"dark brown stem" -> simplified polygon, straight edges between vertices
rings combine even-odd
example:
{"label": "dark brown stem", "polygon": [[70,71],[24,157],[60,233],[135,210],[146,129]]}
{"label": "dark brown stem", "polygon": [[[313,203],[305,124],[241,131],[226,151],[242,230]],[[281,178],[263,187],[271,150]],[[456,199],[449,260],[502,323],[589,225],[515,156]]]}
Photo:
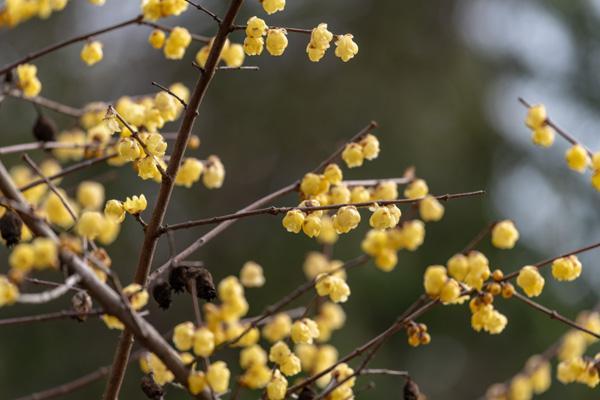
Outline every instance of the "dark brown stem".
{"label": "dark brown stem", "polygon": [[[175,177],[182,161],[192,128],[198,114],[198,110],[215,73],[221,52],[235,18],[244,0],[232,0],[225,16],[214,39],[206,64],[204,71],[199,78],[192,93],[188,106],[184,114],[167,168],[166,179],[163,178],[157,200],[150,220],[146,229],[137,267],[134,278],[134,282],[145,286],[159,238],[159,231],[166,213],[173,189],[174,181],[171,177]],[[133,341],[133,336],[130,332],[125,331],[119,342],[115,356],[111,376],[104,395],[104,400],[115,400],[118,396],[125,372],[126,367]]]}
{"label": "dark brown stem", "polygon": [[79,317],[88,317],[97,316],[103,313],[103,311],[99,309],[95,310],[92,310],[86,313],[82,313],[77,311],[71,310],[63,310],[58,312],[29,316],[0,319],[0,326],[14,325],[18,325],[39,322],[43,322],[55,320],[67,319]]}
{"label": "dark brown stem", "polygon": [[489,224],[480,231],[467,245],[461,252],[461,253],[466,255],[467,254],[471,251],[475,249],[475,248],[487,235],[494,227],[498,222],[499,221],[494,221]]}
{"label": "dark brown stem", "polygon": [[4,74],[16,67],[24,63],[26,63],[74,43],[87,40],[91,37],[100,35],[130,25],[138,23],[142,21],[143,15],[139,15],[134,18],[94,31],[65,40],[28,55],[12,63],[6,65],[0,69],[0,75]]}
{"label": "dark brown stem", "polygon": [[171,91],[171,90],[164,86],[158,83],[153,81],[154,82],[151,82],[152,85],[157,87],[164,91],[176,99],[182,105],[184,109],[187,109],[187,103],[180,97]]}
{"label": "dark brown stem", "polygon": [[[307,213],[320,210],[336,210],[342,207],[349,206],[360,208],[370,207],[375,205],[410,204],[418,203],[423,198],[415,199],[402,199],[379,201],[372,201],[356,203],[333,204],[321,206],[307,207],[271,207],[253,210],[245,212],[238,212],[231,214],[175,224],[167,225],[161,229],[160,233],[173,230],[186,229],[197,226],[219,223],[224,221],[265,214],[274,215],[285,213],[292,210],[299,210]],[[482,190],[452,194],[439,195],[434,197],[439,200],[444,201],[482,195],[486,192]]]}
{"label": "dark brown stem", "polygon": [[211,17],[217,24],[221,24],[222,20],[217,15],[206,8],[198,4],[196,4],[189,0],[185,0],[187,3]]}

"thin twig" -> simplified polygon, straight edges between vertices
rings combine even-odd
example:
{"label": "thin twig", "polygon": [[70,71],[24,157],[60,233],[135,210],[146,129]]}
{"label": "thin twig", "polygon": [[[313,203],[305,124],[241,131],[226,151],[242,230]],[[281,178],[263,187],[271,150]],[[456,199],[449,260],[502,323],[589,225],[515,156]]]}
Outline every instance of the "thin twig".
{"label": "thin twig", "polygon": [[513,296],[533,308],[547,315],[551,318],[559,321],[573,328],[593,336],[600,339],[600,334],[592,331],[582,326],[558,313],[556,310],[552,310],[546,307],[541,304],[534,301],[518,292],[514,292]]}
{"label": "thin twig", "polygon": [[68,201],[48,177],[46,177],[34,161],[26,153],[22,155],[22,158],[29,166],[46,184],[51,191],[57,196],[68,212],[73,220],[73,222],[76,222],[78,218]]}
{"label": "thin twig", "polygon": [[[402,198],[404,199],[373,201],[354,203],[332,204],[320,206],[306,207],[271,207],[253,210],[245,212],[238,212],[231,214],[175,224],[165,226],[160,230],[160,234],[174,230],[186,229],[197,226],[219,223],[224,221],[259,215],[278,215],[293,210],[299,210],[308,213],[320,210],[335,210],[347,206],[353,206],[357,208],[361,208],[370,207],[376,205],[389,205],[412,204],[420,202],[423,198],[411,199]],[[468,192],[433,196],[437,199],[443,201],[447,201],[455,199],[478,196],[486,193],[482,190]]]}
{"label": "thin twig", "polygon": [[169,89],[166,87],[156,82],[152,81],[151,83],[152,85],[157,87],[164,91],[176,99],[182,105],[184,109],[187,109],[187,104],[184,100]]}
{"label": "thin twig", "polygon": [[187,3],[211,17],[217,24],[221,24],[222,20],[217,15],[206,8],[198,4],[196,4],[189,0],[185,0]]}
{"label": "thin twig", "polygon": [[87,40],[91,37],[100,35],[130,25],[138,23],[142,21],[143,15],[138,15],[138,16],[116,24],[91,32],[71,38],[55,44],[33,53],[31,53],[17,61],[6,65],[0,69],[0,75],[2,75],[14,68],[22,64],[26,63],[74,43]]}
{"label": "thin twig", "polygon": [[88,312],[81,312],[73,310],[63,310],[58,312],[48,313],[30,316],[19,317],[0,319],[0,326],[17,325],[39,322],[44,322],[53,320],[70,319],[80,317],[91,317],[98,316],[104,312],[100,309],[96,309]]}
{"label": "thin twig", "polygon": [[[571,135],[567,132],[558,126],[554,121],[547,117],[545,124],[551,127],[561,136],[570,143],[574,145],[581,145],[586,151],[590,157],[593,157],[593,152],[583,144],[577,140]],[[518,100],[521,104],[527,108],[532,108],[531,104],[524,99],[519,96]]]}
{"label": "thin twig", "polygon": [[19,153],[32,150],[66,149],[77,149],[82,148],[86,149],[91,148],[99,148],[100,146],[95,143],[83,143],[63,142],[55,141],[49,142],[37,141],[35,142],[23,143],[12,145],[4,146],[0,147],[0,155]]}
{"label": "thin twig", "polygon": [[244,70],[257,71],[261,69],[257,66],[240,66],[236,67],[224,66],[220,66],[216,69],[226,71]]}
{"label": "thin twig", "polygon": [[474,249],[487,235],[494,227],[498,222],[499,221],[493,221],[481,230],[467,245],[461,252],[461,253],[466,255],[468,253]]}
{"label": "thin twig", "polygon": [[39,293],[32,293],[20,294],[17,300],[18,303],[31,304],[44,304],[59,298],[67,293],[76,285],[80,282],[81,278],[79,275],[75,274],[70,276],[66,279],[65,283],[54,288],[50,290]]}
{"label": "thin twig", "polygon": [[83,110],[66,105],[53,100],[48,99],[41,96],[37,96],[31,97],[25,96],[21,90],[13,89],[8,90],[4,93],[9,97],[26,101],[43,107],[48,109],[70,117],[77,118],[81,117],[84,113],[84,110]]}

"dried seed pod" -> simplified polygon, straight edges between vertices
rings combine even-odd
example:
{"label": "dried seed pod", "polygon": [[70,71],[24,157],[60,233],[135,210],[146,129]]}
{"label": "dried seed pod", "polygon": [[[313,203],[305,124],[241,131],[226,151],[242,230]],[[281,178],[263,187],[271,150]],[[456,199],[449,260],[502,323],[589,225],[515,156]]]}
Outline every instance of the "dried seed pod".
{"label": "dried seed pod", "polygon": [[92,299],[86,291],[79,291],[72,297],[71,301],[73,309],[80,314],[74,317],[81,322],[85,321],[87,318],[87,314],[91,311],[92,307]]}
{"label": "dried seed pod", "polygon": [[156,383],[152,377],[148,375],[144,375],[141,380],[140,386],[143,392],[149,400],[162,400],[164,397],[164,389],[157,383]]}
{"label": "dried seed pod", "polygon": [[201,267],[197,268],[198,274],[196,277],[196,281],[197,297],[205,300],[209,302],[216,298],[217,293],[216,290],[211,273],[205,268]]}
{"label": "dried seed pod", "polygon": [[5,213],[0,220],[0,234],[5,241],[7,246],[10,247],[18,243],[20,240],[23,223],[21,219],[16,212],[7,209]]}
{"label": "dried seed pod", "polygon": [[299,395],[298,400],[312,400],[316,397],[316,393],[315,392],[312,388],[308,387],[304,387],[304,388]]}
{"label": "dried seed pod", "polygon": [[152,294],[154,299],[158,304],[160,308],[165,310],[169,308],[171,304],[172,300],[172,290],[171,286],[168,282],[160,280],[152,289]]}
{"label": "dried seed pod", "polygon": [[38,117],[33,127],[33,135],[36,140],[44,142],[53,141],[55,140],[57,129],[55,124],[50,118],[46,117],[40,113],[38,113]]}
{"label": "dried seed pod", "polygon": [[421,394],[418,386],[415,381],[408,377],[405,385],[403,391],[404,400],[418,400]]}
{"label": "dried seed pod", "polygon": [[169,283],[172,289],[177,293],[182,292],[186,287],[187,282],[189,278],[188,279],[187,272],[187,267],[176,267],[172,268],[169,274]]}

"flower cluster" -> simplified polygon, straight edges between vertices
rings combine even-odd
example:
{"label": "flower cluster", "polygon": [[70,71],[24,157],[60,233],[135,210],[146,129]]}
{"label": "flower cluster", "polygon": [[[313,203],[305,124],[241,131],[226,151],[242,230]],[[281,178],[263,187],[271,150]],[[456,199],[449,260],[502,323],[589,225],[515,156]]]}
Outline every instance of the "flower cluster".
{"label": "flower cluster", "polygon": [[[588,168],[592,170],[591,184],[595,189],[600,191],[600,152],[592,153],[580,143],[574,142],[571,138],[572,146],[565,152],[565,159],[567,164],[570,169],[583,174]],[[550,124],[545,106],[541,103],[528,108],[525,124],[534,132],[532,138],[534,143],[543,147],[549,147],[553,145],[555,133]]]}
{"label": "flower cluster", "polygon": [[2,8],[0,8],[0,28],[5,27],[13,27],[32,18],[37,17],[43,19],[48,18],[53,12],[63,10],[66,6],[69,0],[55,0],[51,1],[43,0],[11,0],[3,3]]}
{"label": "flower cluster", "polygon": [[342,158],[345,162],[348,168],[353,168],[362,166],[365,159],[368,160],[372,160],[378,157],[380,150],[380,145],[377,137],[371,134],[367,134],[364,138],[357,142],[348,143],[342,153]]}
{"label": "flower cluster", "polygon": [[141,4],[141,8],[144,18],[153,21],[170,16],[177,16],[187,10],[189,4],[184,0],[171,0],[167,1],[159,0],[143,0]]}
{"label": "flower cluster", "polygon": [[431,337],[429,333],[426,325],[422,323],[417,324],[417,323],[411,321],[406,330],[409,345],[413,347],[417,347],[421,345],[428,345],[431,341]]}
{"label": "flower cluster", "polygon": [[168,37],[165,41],[163,50],[164,54],[167,59],[177,60],[182,59],[188,46],[191,44],[192,38],[188,30],[185,28],[177,26],[178,27],[173,28]]}
{"label": "flower cluster", "polygon": [[24,95],[28,97],[36,96],[40,93],[42,86],[40,81],[37,76],[37,66],[30,64],[22,64],[17,67],[18,86],[22,90]]}
{"label": "flower cluster", "polygon": [[[221,60],[229,67],[235,68],[239,67],[243,64],[245,56],[243,45],[236,43],[230,43],[229,39],[226,39],[218,59]],[[195,62],[203,68],[205,65],[213,45],[214,38],[212,38],[208,45],[202,47],[197,53],[195,57]]]}

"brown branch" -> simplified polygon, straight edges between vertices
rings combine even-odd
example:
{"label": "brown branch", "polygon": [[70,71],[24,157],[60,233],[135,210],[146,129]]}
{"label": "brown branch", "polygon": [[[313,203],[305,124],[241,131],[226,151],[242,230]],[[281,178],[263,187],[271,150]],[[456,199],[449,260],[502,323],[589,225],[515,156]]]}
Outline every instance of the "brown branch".
{"label": "brown branch", "polygon": [[187,104],[184,100],[169,89],[166,87],[156,82],[152,81],[151,83],[152,85],[157,87],[164,91],[173,97],[182,105],[184,109],[187,109]]}
{"label": "brown branch", "polygon": [[26,63],[74,43],[87,40],[91,37],[100,35],[130,25],[138,23],[142,21],[143,15],[138,15],[138,16],[116,24],[91,32],[71,38],[55,44],[33,53],[31,53],[17,61],[6,65],[0,69],[0,75],[4,74],[16,67],[22,64]]}
{"label": "brown branch", "polygon": [[499,221],[493,221],[481,230],[467,245],[461,252],[461,253],[466,255],[466,254],[475,249],[475,248],[487,235],[494,227],[498,222]]}
{"label": "brown branch", "polygon": [[99,148],[100,146],[94,143],[79,143],[65,142],[53,141],[49,142],[37,141],[35,142],[23,143],[12,145],[4,146],[0,147],[0,155],[10,154],[23,152],[33,150],[65,149],[75,149],[82,148],[86,149],[91,148]]}
{"label": "brown branch", "polygon": [[43,173],[33,160],[25,153],[22,158],[29,166],[46,184],[51,191],[57,196],[68,212],[72,218],[74,223],[77,221],[77,216],[73,210],[71,206],[62,194],[58,189]]}
{"label": "brown branch", "polygon": [[10,89],[4,93],[9,97],[26,101],[70,117],[77,118],[81,117],[84,113],[84,110],[72,107],[40,96],[28,97],[23,94],[22,91],[15,89]]}
{"label": "brown branch", "polygon": [[561,315],[556,310],[552,310],[532,300],[518,292],[514,292],[513,296],[533,308],[547,315],[551,318],[559,321],[573,328],[593,336],[600,339],[600,334],[592,331]]}
{"label": "brown branch", "polygon": [[[142,20],[137,22],[139,25],[143,25],[151,27],[160,30],[164,32],[170,33],[175,28],[169,27],[155,22],[145,21],[147,20]],[[192,40],[197,41],[203,43],[209,43],[211,39],[211,38],[204,36],[191,33],[190,34]]]}
{"label": "brown branch", "polygon": [[[53,175],[47,177],[47,179],[53,180],[87,168],[93,165],[106,161],[110,159],[118,156],[118,153],[110,153],[96,158],[92,158],[75,164],[63,169],[57,173]],[[19,188],[20,191],[25,191],[32,188],[45,183],[45,179],[38,179],[27,184]]]}
{"label": "brown branch", "polygon": [[84,313],[72,310],[63,310],[58,312],[48,313],[30,316],[17,317],[2,319],[0,319],[0,326],[17,325],[39,322],[44,322],[48,321],[65,319],[81,317],[90,317],[98,316],[104,312],[100,309],[96,309]]}
{"label": "brown branch", "polygon": [[206,8],[198,4],[196,4],[189,0],[185,0],[187,3],[211,17],[217,24],[221,24],[222,21],[220,17],[217,16],[217,15]]}
{"label": "brown branch", "polygon": [[[415,199],[402,199],[353,203],[335,204],[310,207],[271,207],[253,210],[245,212],[238,212],[231,214],[170,225],[166,225],[160,230],[160,234],[174,230],[186,229],[197,226],[219,223],[224,221],[265,214],[276,215],[284,213],[293,210],[299,210],[307,213],[320,210],[336,210],[342,207],[349,206],[360,208],[370,207],[375,205],[410,204],[418,203],[423,198]],[[477,191],[433,196],[437,199],[443,201],[482,195],[486,192],[482,190]]]}
{"label": "brown branch", "polygon": [[[600,242],[597,242],[562,254],[548,259],[544,260],[532,265],[533,266],[539,269],[551,263],[557,259],[570,256],[570,255],[574,255],[589,251],[600,247]],[[500,282],[504,282],[512,279],[518,276],[521,270],[518,270],[504,276]]]}
{"label": "brown branch", "polygon": [[[593,157],[593,152],[567,132],[558,126],[554,121],[547,117],[545,124],[551,127],[562,137],[571,144],[576,145],[581,145],[586,151],[590,157]],[[527,108],[532,108],[531,104],[519,96],[518,100],[521,104]]]}
{"label": "brown branch", "polygon": [[[174,186],[174,180],[185,152],[192,128],[197,117],[199,108],[215,73],[223,47],[235,18],[244,0],[232,0],[212,44],[206,65],[196,84],[184,114],[167,168],[166,178],[162,180],[157,200],[150,220],[146,229],[137,267],[134,278],[134,282],[145,286],[159,238],[159,231],[164,219]],[[105,391],[104,399],[109,400],[116,399],[120,390],[133,341],[132,332],[126,330],[120,338],[115,355],[110,379]]]}
{"label": "brown branch", "polygon": [[224,66],[220,66],[216,69],[221,70],[227,71],[238,70],[244,70],[257,71],[261,69],[257,66],[240,66],[236,67]]}

